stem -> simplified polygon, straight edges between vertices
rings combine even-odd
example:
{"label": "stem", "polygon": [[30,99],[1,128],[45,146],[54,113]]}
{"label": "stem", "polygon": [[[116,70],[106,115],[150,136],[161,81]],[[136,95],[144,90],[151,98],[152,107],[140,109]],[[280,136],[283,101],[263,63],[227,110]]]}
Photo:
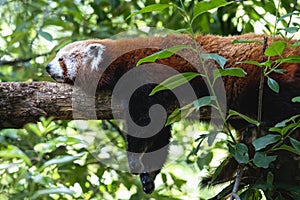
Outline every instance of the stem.
{"label": "stem", "polygon": [[[261,134],[261,130],[262,112],[263,102],[264,84],[264,80],[265,76],[264,71],[265,71],[265,67],[264,65],[261,69],[260,77],[259,88],[258,105],[258,110],[257,121],[259,122],[258,131],[258,136],[259,138]],[[267,47],[267,45],[268,37],[264,37],[264,42],[263,51],[262,62],[264,62],[266,61],[266,57],[265,57],[264,53]]]}
{"label": "stem", "polygon": [[233,198],[237,200],[240,200],[240,198],[237,194],[238,189],[240,184],[240,182],[242,178],[243,173],[243,169],[240,168],[243,166],[239,165],[237,172],[237,174],[235,180],[235,181],[231,195],[230,200],[233,200]]}
{"label": "stem", "polygon": [[[196,37],[194,32],[192,28],[192,23],[189,23],[190,28],[194,43],[196,47],[196,51],[200,60],[202,68],[204,72],[204,76],[203,77],[207,80],[206,82],[208,85],[209,91],[210,89],[211,96],[213,96],[217,97],[213,86],[214,83],[210,80],[208,72],[205,66],[204,60],[201,57],[201,53],[199,50],[198,46],[199,46],[196,41]],[[226,122],[226,118],[224,117],[224,113],[223,113],[220,105],[218,99],[215,100],[217,109],[220,114],[222,122],[224,122],[226,128],[231,138],[234,143],[237,143],[233,135],[230,130],[229,126]]]}
{"label": "stem", "polygon": [[[294,0],[294,3],[292,4],[294,4],[291,12],[293,13],[296,9],[297,4],[297,0]],[[289,27],[291,23],[292,19],[292,16],[294,15],[290,15],[289,20],[287,24],[287,27]],[[285,36],[287,36],[287,32],[285,32]]]}

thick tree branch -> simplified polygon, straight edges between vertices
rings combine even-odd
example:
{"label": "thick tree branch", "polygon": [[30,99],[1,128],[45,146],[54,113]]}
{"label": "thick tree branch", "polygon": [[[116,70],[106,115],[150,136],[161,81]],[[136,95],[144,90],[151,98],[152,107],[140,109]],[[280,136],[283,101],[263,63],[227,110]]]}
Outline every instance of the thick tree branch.
{"label": "thick tree branch", "polygon": [[[73,92],[74,87],[67,84],[48,82],[34,82],[30,83],[14,82],[4,82],[0,84],[0,128],[20,128],[27,123],[38,121],[41,116],[48,117],[52,116],[56,119],[72,120],[73,119],[114,119],[114,117],[120,119],[122,110],[118,104],[116,106],[114,110],[114,116],[113,118],[111,107],[111,97],[112,91],[106,91],[108,90],[99,91],[95,96],[94,94],[89,96],[81,92]],[[210,118],[210,114],[209,109],[205,108],[201,110],[201,119],[206,119]]]}
{"label": "thick tree branch", "polygon": [[[79,116],[78,111],[74,111],[72,106],[74,98],[73,95],[73,87],[69,85],[50,82],[34,82],[30,83],[11,82],[0,83],[0,128],[19,128],[29,122],[37,122],[41,116],[49,117],[52,116],[56,119],[63,119],[86,118],[83,116]],[[111,91],[101,91],[96,96],[96,101],[100,106],[95,106],[91,108],[84,108],[86,112],[92,112],[92,110],[96,110],[98,119],[112,119],[112,115],[110,107],[110,103]],[[95,98],[85,96],[84,99],[89,98]],[[80,99],[80,97],[76,97],[76,99]]]}

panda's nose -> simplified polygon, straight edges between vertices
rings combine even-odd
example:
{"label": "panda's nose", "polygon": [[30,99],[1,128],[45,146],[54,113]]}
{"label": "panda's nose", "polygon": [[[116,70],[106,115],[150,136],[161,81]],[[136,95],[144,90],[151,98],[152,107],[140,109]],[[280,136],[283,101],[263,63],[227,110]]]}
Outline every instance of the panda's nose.
{"label": "panda's nose", "polygon": [[51,63],[50,65],[49,63],[46,67],[46,71],[50,74]]}

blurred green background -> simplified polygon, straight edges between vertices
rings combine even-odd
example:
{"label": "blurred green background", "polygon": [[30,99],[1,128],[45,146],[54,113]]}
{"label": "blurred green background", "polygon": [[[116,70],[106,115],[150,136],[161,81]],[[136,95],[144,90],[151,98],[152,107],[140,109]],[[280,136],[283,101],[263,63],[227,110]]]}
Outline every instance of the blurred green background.
{"label": "blurred green background", "polygon": [[[4,129],[0,131],[0,199],[154,199],[206,199],[219,192],[222,186],[211,189],[199,186],[201,179],[211,173],[213,168],[219,165],[221,158],[226,156],[227,148],[225,142],[227,135],[221,133],[213,146],[208,146],[206,140],[199,146],[201,135],[206,133],[206,125],[199,122],[181,122],[174,125],[172,142],[170,148],[171,156],[156,181],[157,188],[153,194],[147,196],[143,193],[137,176],[133,176],[124,169],[127,164],[124,156],[125,142],[118,134],[115,122],[99,121],[80,122],[80,127],[73,121],[53,121],[49,119],[41,119],[40,123],[27,125],[22,129]],[[186,1],[146,0],[133,1],[125,0],[78,0],[74,1],[66,0],[47,1],[43,0],[0,0],[0,81],[4,82],[9,81],[52,81],[45,71],[45,67],[59,49],[66,44],[77,40],[93,38],[107,38],[112,37],[119,33],[146,27],[165,28],[173,30],[182,30],[188,27],[181,14],[180,8],[192,16],[194,6],[199,2],[192,0]],[[198,17],[192,27],[195,32],[204,34],[235,35],[251,32],[273,34],[292,35],[299,38],[299,16],[291,18],[287,13],[299,10],[299,3],[294,0],[275,1],[271,0],[253,1],[235,1],[228,5],[202,14]],[[131,13],[153,4],[170,4],[176,5],[158,12],[140,14],[126,20]],[[85,142],[86,137],[94,137],[93,142]]]}

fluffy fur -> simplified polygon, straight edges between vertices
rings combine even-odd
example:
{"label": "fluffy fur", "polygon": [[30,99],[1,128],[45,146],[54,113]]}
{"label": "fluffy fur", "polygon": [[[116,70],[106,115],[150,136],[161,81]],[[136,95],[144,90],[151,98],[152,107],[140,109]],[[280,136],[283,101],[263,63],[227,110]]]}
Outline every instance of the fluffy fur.
{"label": "fluffy fur", "polygon": [[[74,81],[86,82],[90,80],[97,80],[96,87],[99,89],[108,88],[112,89],[124,74],[134,68],[139,60],[161,50],[177,45],[187,45],[195,48],[195,44],[189,35],[172,35],[164,37],[140,38],[117,40],[89,40],[72,43],[60,50],[54,59],[46,68],[50,75],[59,82],[75,83]],[[210,35],[201,35],[196,38],[197,44],[201,46],[199,50],[203,53],[216,53],[226,58],[225,68],[232,67],[241,67],[247,72],[247,76],[242,78],[234,77],[223,77],[227,100],[227,107],[238,111],[253,118],[257,117],[257,105],[260,68],[249,64],[238,64],[243,61],[252,61],[263,62],[263,45],[255,43],[232,44],[233,40],[252,40],[263,41],[264,37],[268,37],[268,46],[274,41],[283,39],[278,37],[274,38],[264,35],[246,34],[241,36],[225,37]],[[291,99],[296,96],[300,96],[300,65],[296,63],[284,63],[279,67],[287,72],[283,74],[274,73],[270,76],[280,84],[280,91],[277,95],[266,86],[263,101],[263,119],[266,124],[271,125],[290,116],[300,113],[300,104],[291,103]],[[148,95],[156,84],[147,84],[134,92],[129,102],[129,112],[134,122],[143,127],[150,123],[149,109],[152,105],[159,104],[170,110],[178,104],[175,96],[169,91],[162,92],[150,97]],[[166,126],[152,137],[144,138],[134,137],[130,132],[136,130],[127,128],[127,151],[134,153],[144,153],[156,151],[169,143],[171,126]],[[160,162],[158,169],[152,169],[152,166],[146,166],[142,156],[135,156],[129,153],[128,157],[130,169],[134,172],[139,171],[145,193],[151,193],[154,188],[154,180],[167,156],[168,150],[164,149],[160,154],[163,158]],[[159,59],[155,63],[166,65],[179,72],[202,72],[197,56],[190,51],[185,49],[166,59]],[[206,85],[202,79],[198,78],[190,83],[198,97],[209,95]],[[141,79],[146,79],[155,77],[159,80],[166,75],[163,67],[145,74]],[[300,48],[289,48],[284,52],[284,56],[300,55]],[[245,130],[249,124],[236,120],[231,122],[235,128]],[[289,45],[296,41],[288,41]],[[291,177],[296,176],[292,172]]]}

